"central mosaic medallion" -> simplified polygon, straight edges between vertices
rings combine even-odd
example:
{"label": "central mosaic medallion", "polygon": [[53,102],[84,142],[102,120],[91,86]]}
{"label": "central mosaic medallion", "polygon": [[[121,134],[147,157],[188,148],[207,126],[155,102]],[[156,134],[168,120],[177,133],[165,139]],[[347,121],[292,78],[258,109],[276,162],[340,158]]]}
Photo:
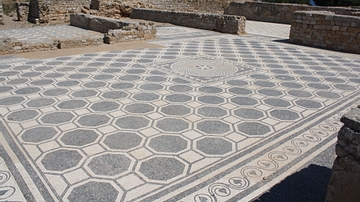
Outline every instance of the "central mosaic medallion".
{"label": "central mosaic medallion", "polygon": [[178,58],[176,61],[166,62],[160,64],[162,69],[175,74],[185,77],[189,79],[198,81],[204,83],[215,81],[223,78],[251,72],[255,70],[255,68],[246,67],[246,66],[234,63],[226,60],[208,57],[206,56],[199,57],[186,58],[179,60]]}
{"label": "central mosaic medallion", "polygon": [[231,75],[234,74],[238,71],[238,67],[232,64],[228,63],[224,61],[206,60],[202,59],[196,60],[186,60],[177,62],[171,65],[171,69],[182,74],[184,74],[194,76],[212,77],[221,76]]}

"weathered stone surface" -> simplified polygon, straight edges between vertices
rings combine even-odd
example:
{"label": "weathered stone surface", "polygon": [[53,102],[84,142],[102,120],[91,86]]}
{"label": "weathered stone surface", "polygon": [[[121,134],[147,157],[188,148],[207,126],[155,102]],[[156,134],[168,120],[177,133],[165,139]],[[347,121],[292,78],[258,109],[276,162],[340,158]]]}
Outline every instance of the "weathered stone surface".
{"label": "weathered stone surface", "polygon": [[71,14],[70,21],[70,25],[99,32],[106,33],[103,39],[104,43],[109,44],[113,42],[125,41],[140,40],[150,39],[154,38],[155,34],[156,34],[156,30],[152,23],[144,22],[140,22],[127,19],[126,21],[125,19],[119,20],[111,18],[94,16],[85,14]]}
{"label": "weathered stone surface", "polygon": [[356,12],[359,12],[359,9],[352,8],[346,7],[329,7],[315,6],[311,6],[296,4],[281,4],[277,3],[257,2],[251,2],[247,1],[245,2],[234,2],[230,3],[228,7],[225,9],[224,14],[229,15],[238,15],[245,16],[249,20],[253,20],[269,22],[284,23],[289,24],[292,22],[294,11],[330,11],[340,15],[356,15]]}
{"label": "weathered stone surface", "polygon": [[2,0],[0,0],[0,25],[4,25],[3,12],[2,4]]}
{"label": "weathered stone surface", "polygon": [[338,141],[336,147],[336,151],[337,157],[333,165],[331,178],[329,183],[326,197],[326,201],[329,202],[354,201],[358,201],[360,197],[359,187],[360,181],[360,127],[359,129],[360,121],[360,111],[358,108],[354,108],[343,116],[340,120],[345,124],[340,130],[338,134]]}
{"label": "weathered stone surface", "polygon": [[352,53],[360,53],[360,40],[359,36],[360,28],[360,17],[355,16],[337,15],[333,12],[325,11],[295,11],[291,25],[290,38],[291,43],[321,48]]}
{"label": "weathered stone surface", "polygon": [[182,12],[169,11],[146,9],[136,9],[138,8],[132,10],[130,17],[136,19],[140,19],[149,20],[166,23],[171,23],[177,25],[203,29],[217,31],[225,33],[238,34],[246,34],[245,29],[245,25],[246,19],[242,16],[236,16],[213,14]]}
{"label": "weathered stone surface", "polygon": [[358,108],[353,108],[342,117],[340,121],[344,123],[347,126],[356,131],[360,131],[360,109]]}
{"label": "weathered stone surface", "polygon": [[331,179],[330,180],[326,197],[326,202],[333,202],[354,201],[358,201],[360,197],[359,187],[358,186],[360,183],[360,161],[347,156],[345,157],[336,159],[333,166],[332,171]]}
{"label": "weathered stone surface", "polygon": [[100,0],[91,0],[90,9],[99,10],[100,8]]}

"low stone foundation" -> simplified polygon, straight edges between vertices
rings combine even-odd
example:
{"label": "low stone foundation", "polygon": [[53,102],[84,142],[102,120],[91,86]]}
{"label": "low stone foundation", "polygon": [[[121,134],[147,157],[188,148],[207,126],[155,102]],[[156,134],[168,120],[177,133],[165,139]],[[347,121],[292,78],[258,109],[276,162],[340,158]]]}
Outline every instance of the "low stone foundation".
{"label": "low stone foundation", "polygon": [[360,53],[360,17],[355,16],[335,15],[334,13],[325,11],[299,11],[294,13],[294,17],[291,25],[290,38],[290,42],[297,44],[327,49],[352,53]]}
{"label": "low stone foundation", "polygon": [[103,38],[99,37],[99,38],[77,39],[65,40],[53,39],[53,40],[41,43],[40,42],[34,43],[25,43],[17,41],[14,41],[10,38],[0,39],[0,55],[10,54],[15,53],[21,53],[39,51],[45,51],[59,49],[73,48],[89,46],[94,46],[99,45],[103,43]]}
{"label": "low stone foundation", "polygon": [[293,17],[294,12],[299,11],[330,11],[340,15],[360,15],[360,9],[358,9],[347,7],[332,7],[312,6],[296,4],[280,3],[253,2],[233,2],[225,9],[224,14],[231,15],[238,15],[245,16],[247,20],[252,20],[259,21],[280,23],[291,24]]}
{"label": "low stone foundation", "polygon": [[235,34],[246,34],[245,29],[246,20],[245,17],[241,16],[222,15],[214,14],[196,13],[182,12],[168,11],[147,9],[133,9],[130,18],[139,19],[150,20],[158,22],[169,23],[189,27],[210,30],[226,33]]}
{"label": "low stone foundation", "polygon": [[70,18],[70,25],[98,32],[105,33],[104,40],[105,43],[117,42],[124,41],[143,40],[155,38],[156,31],[154,23],[144,22],[140,22],[128,19],[123,19],[119,20],[110,18],[94,16],[85,14],[72,14]]}
{"label": "low stone foundation", "polygon": [[341,122],[345,124],[340,130],[338,134],[338,139],[336,147],[336,151],[337,157],[333,165],[331,178],[328,187],[326,198],[326,202],[359,201],[360,197],[359,187],[360,181],[360,113],[360,105],[347,113],[341,118]]}

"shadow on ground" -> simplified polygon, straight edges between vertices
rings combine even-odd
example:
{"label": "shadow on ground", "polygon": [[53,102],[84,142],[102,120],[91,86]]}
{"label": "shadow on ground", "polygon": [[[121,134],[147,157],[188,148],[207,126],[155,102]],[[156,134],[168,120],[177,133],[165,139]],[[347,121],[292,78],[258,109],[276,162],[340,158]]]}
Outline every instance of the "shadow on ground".
{"label": "shadow on ground", "polygon": [[331,173],[331,169],[321,166],[312,164],[307,167],[296,173],[288,177],[280,183],[276,185],[253,202],[290,202],[318,202],[325,201],[325,197],[328,183],[330,179]]}

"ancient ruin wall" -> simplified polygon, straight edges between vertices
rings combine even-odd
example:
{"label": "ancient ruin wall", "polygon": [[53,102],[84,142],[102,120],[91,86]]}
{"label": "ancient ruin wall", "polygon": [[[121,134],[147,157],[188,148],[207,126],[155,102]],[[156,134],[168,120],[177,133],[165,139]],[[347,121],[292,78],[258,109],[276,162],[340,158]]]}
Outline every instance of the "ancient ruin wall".
{"label": "ancient ruin wall", "polygon": [[360,53],[360,17],[354,16],[335,15],[334,13],[323,11],[324,12],[316,11],[299,11],[294,14],[293,21],[291,25],[290,38],[290,42],[292,43],[309,46],[316,47],[333,50],[354,53]]}
{"label": "ancient ruin wall", "polygon": [[185,12],[165,11],[161,10],[141,9],[134,9],[130,16],[131,18],[149,20],[166,23],[171,23],[177,25],[203,29],[217,31],[225,33],[238,34],[245,34],[245,25],[246,21],[245,17],[241,16],[220,15],[216,14],[194,13]]}
{"label": "ancient ruin wall", "polygon": [[[24,11],[27,6],[25,2],[20,4],[19,5],[18,19],[22,19],[32,21],[37,18],[39,19],[41,23],[48,23],[55,22],[68,23],[70,20],[70,15],[74,13],[82,13],[100,16],[104,16],[118,19],[124,16],[129,16],[133,8],[150,8],[153,6],[149,3],[143,2],[145,0],[124,0],[122,1],[116,0],[53,0],[30,0],[30,7],[29,13],[28,17]],[[38,8],[31,7],[31,5],[38,5]]]}
{"label": "ancient ruin wall", "polygon": [[359,201],[360,197],[359,187],[360,181],[360,112],[360,105],[358,108],[354,108],[343,116],[340,121],[344,123],[344,125],[340,130],[338,134],[338,139],[336,147],[336,151],[337,157],[333,165],[331,178],[328,187],[326,198],[325,202]]}
{"label": "ancient ruin wall", "polygon": [[270,22],[280,23],[291,24],[293,17],[293,13],[296,11],[330,11],[340,15],[359,15],[360,9],[356,9],[341,7],[331,7],[311,6],[295,4],[288,4],[257,2],[246,2],[242,3],[238,2],[233,2],[225,9],[224,14],[230,15],[234,15],[245,16],[247,20],[252,20]]}
{"label": "ancient ruin wall", "polygon": [[2,1],[3,0],[0,0],[0,25],[3,25],[4,23],[3,14]]}
{"label": "ancient ruin wall", "polygon": [[84,14],[72,14],[71,16],[70,25],[74,26],[103,33],[105,34],[104,38],[104,42],[109,44],[115,42],[127,41],[142,40],[151,39],[155,38],[156,30],[154,23],[148,22],[141,22],[128,19],[123,19],[121,20],[104,17],[95,16]]}
{"label": "ancient ruin wall", "polygon": [[40,19],[41,21],[46,23],[52,21],[70,22],[70,14],[75,13],[81,12],[82,7],[90,7],[90,0],[38,0],[39,4],[40,14]]}

